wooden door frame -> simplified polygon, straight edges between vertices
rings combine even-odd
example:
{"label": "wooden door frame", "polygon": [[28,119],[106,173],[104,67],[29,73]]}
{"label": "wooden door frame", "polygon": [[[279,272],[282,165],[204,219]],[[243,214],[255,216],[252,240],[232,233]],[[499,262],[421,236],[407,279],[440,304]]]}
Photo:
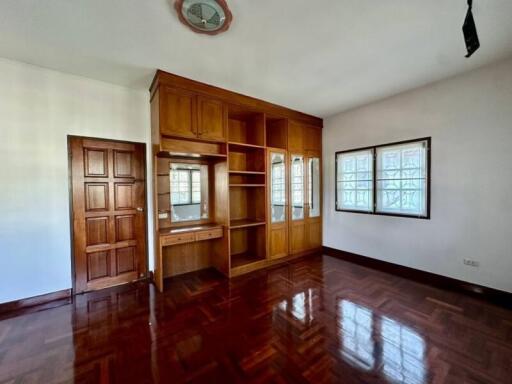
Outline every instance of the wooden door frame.
{"label": "wooden door frame", "polygon": [[92,140],[99,140],[109,142],[142,145],[143,147],[143,165],[145,178],[144,189],[145,202],[144,207],[146,245],[144,254],[146,270],[146,276],[142,277],[140,280],[148,279],[150,275],[149,266],[149,246],[148,241],[149,237],[148,226],[148,205],[147,186],[148,180],[147,157],[147,144],[142,142],[129,141],[86,136],[72,135],[67,134],[68,178],[69,217],[70,233],[70,242],[71,272],[72,282],[71,295],[76,295],[76,274],[75,263],[74,240],[73,209],[73,182],[71,148],[71,139]]}

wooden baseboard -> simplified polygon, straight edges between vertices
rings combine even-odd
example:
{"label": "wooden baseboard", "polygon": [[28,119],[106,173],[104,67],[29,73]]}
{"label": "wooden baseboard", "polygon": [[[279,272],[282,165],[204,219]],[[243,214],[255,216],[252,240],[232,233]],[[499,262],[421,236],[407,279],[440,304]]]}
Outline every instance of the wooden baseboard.
{"label": "wooden baseboard", "polygon": [[0,304],[0,315],[26,308],[42,305],[51,302],[59,300],[67,299],[71,298],[72,294],[72,289],[66,289],[50,293],[23,299],[13,301]]}
{"label": "wooden baseboard", "polygon": [[356,264],[385,272],[439,288],[455,291],[467,294],[507,308],[512,310],[512,293],[463,281],[448,277],[404,266],[336,249],[324,246],[323,251],[324,254]]}

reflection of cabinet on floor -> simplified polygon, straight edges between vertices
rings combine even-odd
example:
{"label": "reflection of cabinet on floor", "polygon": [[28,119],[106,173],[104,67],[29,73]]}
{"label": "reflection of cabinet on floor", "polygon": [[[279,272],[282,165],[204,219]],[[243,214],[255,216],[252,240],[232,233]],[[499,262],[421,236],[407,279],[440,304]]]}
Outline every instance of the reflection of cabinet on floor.
{"label": "reflection of cabinet on floor", "polygon": [[[213,266],[227,276],[232,277],[321,250],[322,225],[321,176],[321,134],[322,120],[314,117],[255,99],[158,71],[151,89],[151,107],[153,154],[154,158],[155,227],[157,238],[155,261],[155,280],[159,289],[163,289],[163,278]],[[171,203],[170,197],[187,200],[187,194],[192,194],[192,186],[173,193],[169,185],[169,159],[207,164],[209,172],[208,201],[194,202],[201,205],[203,214],[200,219],[193,222],[183,221],[185,209]],[[206,203],[208,215],[204,215]]]}

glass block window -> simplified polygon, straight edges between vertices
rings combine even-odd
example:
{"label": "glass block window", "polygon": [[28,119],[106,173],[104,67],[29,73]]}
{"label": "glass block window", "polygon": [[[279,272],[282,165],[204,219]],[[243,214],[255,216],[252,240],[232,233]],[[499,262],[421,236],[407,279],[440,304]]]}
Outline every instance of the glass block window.
{"label": "glass block window", "polygon": [[369,212],[373,210],[373,149],[366,149],[357,151],[344,152],[337,155],[337,182],[336,205],[337,209]]}
{"label": "glass block window", "polygon": [[386,215],[403,216],[422,218],[430,218],[429,190],[430,178],[430,138],[414,140],[340,152],[336,152],[336,210]]}
{"label": "glass block window", "polygon": [[397,213],[405,215],[420,216],[426,216],[427,200],[427,141],[419,141],[405,144],[385,146],[377,148],[376,165],[377,212],[390,213]]}

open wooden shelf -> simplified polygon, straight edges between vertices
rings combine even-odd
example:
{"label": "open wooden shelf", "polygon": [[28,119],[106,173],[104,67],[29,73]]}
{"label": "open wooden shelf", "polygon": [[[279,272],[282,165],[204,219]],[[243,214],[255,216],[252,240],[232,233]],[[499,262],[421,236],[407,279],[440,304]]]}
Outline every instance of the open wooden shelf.
{"label": "open wooden shelf", "polygon": [[265,118],[263,113],[261,113],[237,107],[231,106],[228,112],[228,142],[237,145],[241,145],[259,147],[264,147],[265,143]]}
{"label": "open wooden shelf", "polygon": [[266,143],[268,147],[284,149],[287,149],[288,125],[287,119],[280,118],[276,118],[266,117]]}
{"label": "open wooden shelf", "polygon": [[245,219],[236,219],[230,221],[230,229],[237,229],[251,227],[264,225],[266,224],[265,220]]}
{"label": "open wooden shelf", "polygon": [[247,146],[241,146],[237,145],[235,146],[229,145],[229,172],[231,173],[240,172],[265,174],[265,150],[263,147]]}
{"label": "open wooden shelf", "polygon": [[250,187],[236,186],[229,187],[230,217],[230,222],[235,223],[239,222],[247,224],[253,222],[265,222],[266,214],[266,199],[265,186]]}
{"label": "open wooden shelf", "polygon": [[231,150],[237,151],[242,151],[246,149],[244,148],[249,148],[264,149],[265,147],[261,145],[257,145],[245,143],[237,142],[228,142],[230,151]]}
{"label": "open wooden shelf", "polygon": [[230,184],[230,187],[265,187],[265,184]]}
{"label": "open wooden shelf", "polygon": [[264,261],[265,259],[257,256],[256,254],[253,254],[249,252],[233,255],[231,257],[231,268],[237,268]]}
{"label": "open wooden shelf", "polygon": [[245,172],[229,172],[229,185],[232,187],[265,187],[266,181],[265,172]]}
{"label": "open wooden shelf", "polygon": [[229,173],[232,174],[250,175],[264,175],[267,173],[263,171],[244,171],[230,170]]}
{"label": "open wooden shelf", "polygon": [[264,222],[257,223],[256,221],[245,220],[245,225],[243,220],[239,220],[231,223],[239,226],[230,228],[230,249],[231,269],[245,266],[254,263],[266,261],[266,227]]}

